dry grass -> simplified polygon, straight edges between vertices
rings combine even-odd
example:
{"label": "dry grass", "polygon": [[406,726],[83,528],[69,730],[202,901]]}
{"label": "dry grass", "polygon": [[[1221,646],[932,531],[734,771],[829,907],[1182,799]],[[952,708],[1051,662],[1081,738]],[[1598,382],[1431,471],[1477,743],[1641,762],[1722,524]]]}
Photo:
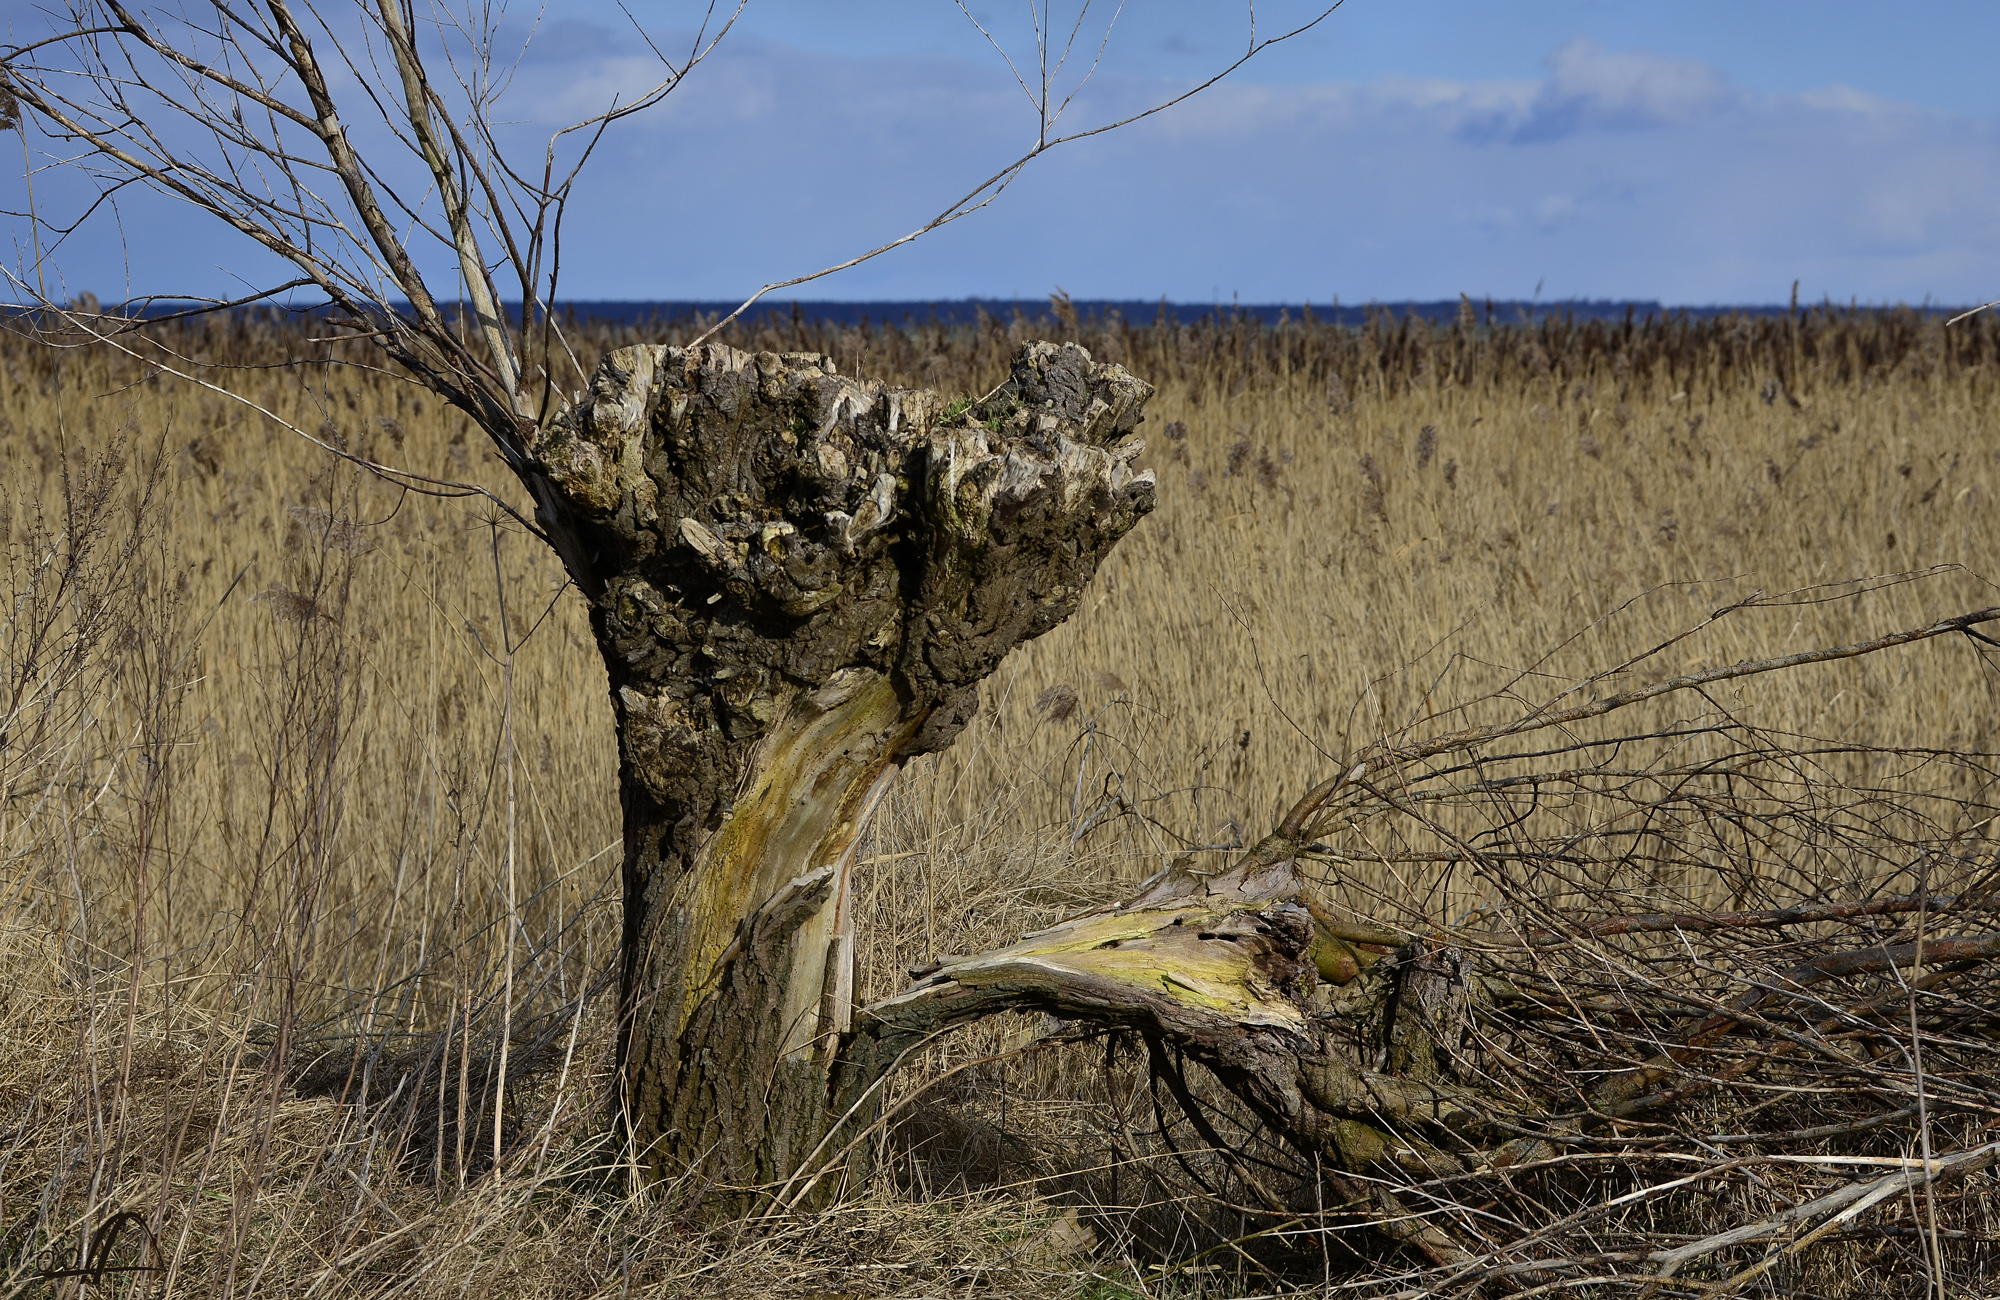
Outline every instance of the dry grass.
{"label": "dry grass", "polygon": [[[477,498],[427,499],[362,476],[241,406],[91,349],[59,349],[5,334],[0,426],[12,619],[0,633],[0,1013],[0,1216],[8,1294],[29,1294],[121,1209],[144,1218],[111,1252],[175,1294],[773,1295],[1239,1291],[1273,1284],[1231,1253],[1150,1281],[1120,1256],[1182,1257],[1203,1225],[1164,1173],[1109,1170],[1135,1064],[1101,1075],[1102,1048],[1028,1047],[1036,1026],[993,1024],[942,1049],[912,1079],[945,1081],[884,1146],[886,1175],[827,1217],[717,1236],[682,1220],[675,1188],[633,1193],[603,1137],[609,1042],[603,979],[617,936],[615,755],[588,625],[551,559]],[[1816,593],[1747,610],[1676,646],[1661,672],[1841,643],[1997,602],[1978,568],[2000,551],[2000,459],[1982,417],[2000,379],[2000,334],[1895,315],[1694,326],[1348,331],[1221,322],[1185,330],[1042,321],[1160,384],[1147,428],[1162,506],[1110,559],[1072,622],[1008,660],[959,746],[913,768],[877,828],[862,887],[875,995],[930,953],[974,950],[1113,895],[1173,857],[1261,833],[1302,789],[1372,738],[1469,707],[1477,718],[1662,642],[1750,591]],[[220,381],[308,431],[417,471],[506,487],[464,419],[403,383],[354,367],[272,364],[313,350],[296,331],[242,323],[174,334],[173,346],[243,366]],[[1999,677],[1956,641],[1761,681],[1729,706],[1762,724],[1874,743],[1992,751]],[[844,367],[970,393],[991,385],[1023,323],[959,333],[766,327],[741,342],[832,351]],[[1358,864],[1329,887],[1447,916],[1485,900],[1465,877]],[[1724,874],[1688,870],[1652,885],[1696,905],[1741,892]],[[1079,1199],[1127,1206],[1084,1229],[1062,1214]]]}

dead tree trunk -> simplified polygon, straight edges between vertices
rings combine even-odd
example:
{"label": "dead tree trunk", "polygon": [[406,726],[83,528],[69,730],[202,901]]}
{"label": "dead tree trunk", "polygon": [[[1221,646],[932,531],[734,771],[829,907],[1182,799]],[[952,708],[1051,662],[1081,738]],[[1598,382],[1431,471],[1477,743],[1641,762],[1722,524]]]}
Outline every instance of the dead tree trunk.
{"label": "dead tree trunk", "polygon": [[1067,618],[1101,557],[1153,506],[1153,476],[1132,469],[1147,385],[1075,347],[1035,343],[1019,352],[1008,383],[977,404],[840,377],[826,356],[644,346],[619,350],[601,364],[587,394],[543,436],[535,454],[592,551],[593,625],[608,670],[621,745],[625,918],[621,1051],[625,1119],[643,1165],[657,1175],[692,1170],[727,1188],[761,1185],[789,1176],[828,1132],[834,1051],[851,1024],[855,966],[849,880],[865,820],[903,761],[949,744],[977,707],[977,686],[1009,650]]}

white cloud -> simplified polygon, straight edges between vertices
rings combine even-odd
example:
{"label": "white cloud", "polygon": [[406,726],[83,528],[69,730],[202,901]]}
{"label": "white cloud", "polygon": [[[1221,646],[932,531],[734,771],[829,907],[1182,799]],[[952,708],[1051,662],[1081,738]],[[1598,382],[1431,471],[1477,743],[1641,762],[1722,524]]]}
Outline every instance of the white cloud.
{"label": "white cloud", "polygon": [[[1586,131],[1633,131],[1682,125],[1740,103],[1741,97],[1718,71],[1699,62],[1638,51],[1609,51],[1587,38],[1575,38],[1554,51],[1546,61],[1548,76],[1529,93],[1484,114],[1471,116],[1463,126],[1469,138],[1491,142],[1531,143],[1559,141]],[[1467,98],[1477,95],[1479,82],[1462,87]]]}
{"label": "white cloud", "polygon": [[1579,210],[1575,197],[1564,192],[1544,196],[1535,206],[1535,224],[1545,229],[1550,229],[1577,215]]}
{"label": "white cloud", "polygon": [[1547,61],[1551,73],[1534,107],[1537,120],[1568,118],[1595,126],[1623,128],[1678,124],[1731,104],[1736,96],[1719,72],[1699,62],[1635,51],[1611,52],[1585,38],[1574,39],[1554,52]]}
{"label": "white cloud", "polygon": [[1798,97],[1799,102],[1809,108],[1826,111],[1874,115],[1894,115],[1920,113],[1924,111],[1841,84],[1833,84],[1805,92]]}

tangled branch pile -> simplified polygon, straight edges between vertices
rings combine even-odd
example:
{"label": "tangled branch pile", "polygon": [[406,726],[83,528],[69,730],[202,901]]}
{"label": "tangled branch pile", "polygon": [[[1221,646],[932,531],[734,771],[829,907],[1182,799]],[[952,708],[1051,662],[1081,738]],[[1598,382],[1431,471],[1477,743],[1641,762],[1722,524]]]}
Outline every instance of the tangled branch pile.
{"label": "tangled branch pile", "polygon": [[[1513,721],[1382,743],[1297,803],[1282,825],[1223,874],[1206,879],[1177,863],[1126,904],[1040,932],[1009,948],[946,962],[862,1017],[879,1039],[899,1044],[1004,1007],[1039,1009],[1084,1027],[1125,1026],[1145,1043],[1150,1069],[1231,1173],[1262,1238],[1335,1234],[1353,1258],[1416,1294],[1479,1286],[1536,1292],[1707,1275],[1702,1294],[1730,1293],[1828,1241],[1904,1236],[1935,1283],[1984,1275],[1987,1201],[1968,1181],[2000,1159],[1991,960],[2000,954],[1991,754],[1883,748],[1772,732],[1733,715],[1716,697],[1725,682],[1961,634],[1984,650],[1994,608],[1854,645],[1719,668],[1595,696],[1674,644],[1555,694]],[[1382,895],[1371,908],[1328,904],[1344,870],[1365,862],[1399,873],[1460,864],[1488,890],[1489,904],[1446,922]],[[1622,710],[1685,693],[1699,702],[1667,726],[1588,736],[1583,728]],[[1690,881],[1722,874],[1733,887],[1727,910],[1641,912],[1650,898],[1686,898]],[[1202,1064],[1234,1106],[1191,1086],[1186,1061]]]}

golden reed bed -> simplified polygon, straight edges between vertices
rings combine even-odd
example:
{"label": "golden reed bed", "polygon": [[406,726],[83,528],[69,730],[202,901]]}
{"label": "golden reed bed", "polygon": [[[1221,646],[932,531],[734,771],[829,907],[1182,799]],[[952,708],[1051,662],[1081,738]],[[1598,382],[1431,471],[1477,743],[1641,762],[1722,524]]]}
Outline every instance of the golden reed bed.
{"label": "golden reed bed", "polygon": [[[371,480],[236,400],[156,373],[168,354],[227,364],[205,377],[330,443],[428,474],[511,491],[466,421],[428,395],[312,341],[307,327],[250,319],[157,331],[130,354],[6,332],[0,420],[12,619],[0,635],[0,935],[0,1097],[9,1111],[0,1201],[14,1288],[65,1252],[89,1262],[80,1228],[132,1208],[151,1231],[99,1243],[179,1294],[710,1294],[752,1286],[778,1294],[1242,1292],[1275,1286],[1241,1250],[1149,1275],[1142,1261],[1182,1260],[1197,1215],[1142,1171],[1105,1175],[1094,1136],[1120,1101],[1089,1052],[1062,1048],[980,1065],[1028,1041],[1036,1026],[987,1027],[950,1043],[908,1087],[943,1079],[900,1132],[880,1186],[855,1189],[841,1211],[746,1238],[696,1235],[673,1216],[674,1191],[627,1198],[601,1137],[610,1038],[603,978],[618,943],[615,751],[590,633],[552,558],[478,497],[427,498]],[[1161,505],[1103,567],[1074,620],[1008,661],[959,745],[907,773],[867,850],[863,917],[878,972],[985,947],[1122,892],[1167,862],[1256,837],[1340,758],[1384,733],[1495,712],[1667,641],[1756,591],[1769,596],[1646,662],[1642,678],[1843,643],[1992,604],[2000,451],[1986,414],[2000,371],[2000,329],[1897,312],[1620,324],[1497,326],[1469,307],[1450,328],[1386,319],[1365,330],[1215,319],[1193,327],[1057,318],[964,328],[844,329],[778,321],[734,333],[737,346],[830,352],[845,370],[972,395],[992,387],[1022,337],[1071,337],[1160,386],[1145,431]],[[1995,749],[1996,669],[1958,639],[1763,681],[1727,702],[1764,726],[1863,743],[1975,753]],[[1741,856],[1626,884],[1664,906],[1752,904],[1800,867],[1747,844]],[[1452,917],[1492,900],[1451,867],[1352,858],[1333,889]],[[367,1067],[410,1094],[396,1132],[361,1125],[323,1094],[352,1082],[356,1035],[387,1046]],[[1850,1279],[1893,1266],[1914,1243],[1887,1234],[1842,1256]],[[502,1022],[515,1055],[498,1117],[491,1084]],[[1078,1189],[1126,1208],[1092,1218],[1064,1209]],[[583,358],[635,335],[580,329]],[[1958,776],[1953,792],[1976,812],[1992,793]],[[1885,867],[1856,851],[1841,860],[1858,881]]]}

